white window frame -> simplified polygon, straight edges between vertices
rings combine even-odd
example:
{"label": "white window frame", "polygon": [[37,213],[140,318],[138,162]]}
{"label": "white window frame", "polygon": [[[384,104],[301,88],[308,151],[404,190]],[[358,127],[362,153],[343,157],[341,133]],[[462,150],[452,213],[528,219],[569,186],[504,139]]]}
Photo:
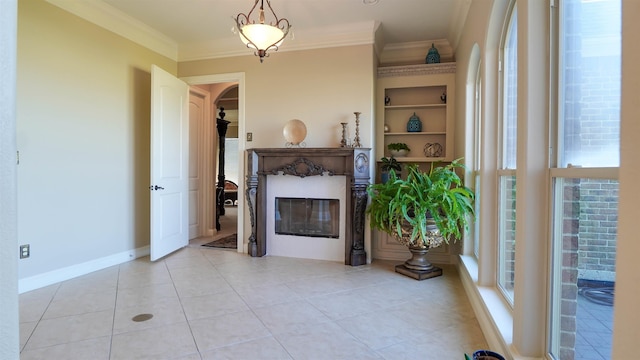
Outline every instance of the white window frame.
{"label": "white window frame", "polygon": [[[516,175],[516,168],[506,168],[507,156],[506,148],[507,142],[507,134],[505,130],[506,103],[505,98],[507,96],[506,92],[505,63],[505,51],[508,40],[508,36],[518,36],[519,29],[516,26],[514,34],[508,34],[512,22],[517,15],[517,6],[516,1],[512,1],[506,14],[505,20],[500,42],[499,78],[500,76],[498,97],[499,101],[499,119],[498,124],[499,138],[497,155],[499,156],[497,173],[497,184],[498,190],[497,194],[498,214],[496,218],[498,231],[497,233],[498,237],[496,263],[496,279],[497,287],[507,303],[512,307],[514,299],[514,294],[510,291],[502,286],[505,280],[503,270],[504,264],[500,263],[505,259],[506,252],[501,245],[504,243],[504,213],[501,206],[506,192],[501,186],[502,178]],[[516,146],[518,142],[516,138]]]}

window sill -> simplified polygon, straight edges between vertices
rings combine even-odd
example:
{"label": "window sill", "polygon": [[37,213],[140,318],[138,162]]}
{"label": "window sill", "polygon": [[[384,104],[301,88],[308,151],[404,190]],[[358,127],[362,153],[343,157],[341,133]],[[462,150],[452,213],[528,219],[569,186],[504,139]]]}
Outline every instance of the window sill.
{"label": "window sill", "polygon": [[460,277],[468,297],[490,349],[505,355],[506,358],[514,358],[511,348],[512,342],[513,320],[512,310],[503,299],[498,289],[494,287],[482,286],[478,286],[478,266],[476,258],[472,256],[460,255],[459,270]]}

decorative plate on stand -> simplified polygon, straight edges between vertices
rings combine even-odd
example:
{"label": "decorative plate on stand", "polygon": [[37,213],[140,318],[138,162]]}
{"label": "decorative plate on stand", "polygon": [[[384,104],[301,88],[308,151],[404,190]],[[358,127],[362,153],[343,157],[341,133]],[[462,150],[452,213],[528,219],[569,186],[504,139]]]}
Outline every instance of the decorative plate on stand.
{"label": "decorative plate on stand", "polygon": [[296,119],[292,119],[286,123],[283,129],[283,135],[286,141],[286,147],[304,147],[307,145],[303,142],[306,137],[307,133],[306,126],[302,120]]}

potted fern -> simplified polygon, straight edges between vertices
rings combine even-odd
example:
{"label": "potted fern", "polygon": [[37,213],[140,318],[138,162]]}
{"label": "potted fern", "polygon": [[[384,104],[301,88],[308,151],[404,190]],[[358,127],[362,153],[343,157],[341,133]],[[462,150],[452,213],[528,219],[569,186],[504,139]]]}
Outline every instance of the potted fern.
{"label": "potted fern", "polygon": [[420,280],[441,275],[442,270],[430,264],[425,258],[429,249],[437,247],[452,240],[457,241],[462,237],[463,229],[467,229],[474,215],[474,192],[463,184],[456,172],[456,168],[464,168],[459,159],[443,166],[432,165],[429,172],[423,172],[414,164],[407,166],[408,173],[406,179],[400,179],[392,169],[390,173],[390,179],[385,183],[368,185],[367,191],[371,201],[366,211],[370,219],[370,227],[391,235],[397,240],[408,247],[413,257],[401,265],[396,266],[396,271]]}

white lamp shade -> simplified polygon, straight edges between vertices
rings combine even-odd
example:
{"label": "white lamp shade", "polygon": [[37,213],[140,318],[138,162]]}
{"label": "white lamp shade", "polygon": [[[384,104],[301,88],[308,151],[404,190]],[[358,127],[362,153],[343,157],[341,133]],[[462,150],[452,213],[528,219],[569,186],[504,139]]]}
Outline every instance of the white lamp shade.
{"label": "white lamp shade", "polygon": [[284,32],[280,29],[271,25],[261,24],[246,24],[240,30],[240,37],[243,43],[253,48],[254,47],[246,38],[250,39],[257,48],[257,50],[265,50],[270,46],[274,44],[279,47],[283,41]]}

